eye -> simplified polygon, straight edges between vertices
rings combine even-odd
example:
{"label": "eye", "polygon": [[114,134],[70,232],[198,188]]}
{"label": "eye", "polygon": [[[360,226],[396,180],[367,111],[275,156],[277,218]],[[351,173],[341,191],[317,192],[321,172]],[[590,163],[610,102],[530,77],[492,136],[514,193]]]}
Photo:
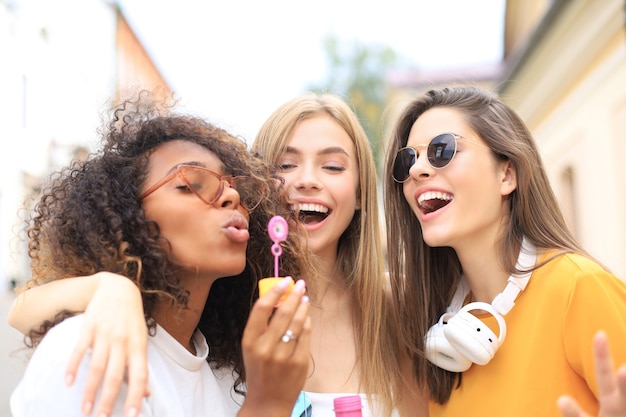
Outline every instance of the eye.
{"label": "eye", "polygon": [[175,187],[177,190],[188,192],[191,192],[191,189],[184,183],[182,183],[178,185]]}
{"label": "eye", "polygon": [[287,171],[295,169],[297,166],[297,161],[291,158],[283,158],[279,160],[278,161],[277,166],[278,170],[283,171]]}
{"label": "eye", "polygon": [[285,171],[293,169],[297,166],[296,165],[292,163],[281,163],[279,164],[278,165],[278,169],[282,171]]}
{"label": "eye", "polygon": [[347,169],[343,166],[335,164],[327,164],[323,166],[323,169],[326,170],[333,172],[342,172],[346,170]]}
{"label": "eye", "polygon": [[176,189],[185,192],[194,192],[198,193],[203,191],[205,188],[210,186],[210,183],[208,182],[209,178],[195,177],[193,178],[187,178],[187,181],[181,181],[176,185]]}

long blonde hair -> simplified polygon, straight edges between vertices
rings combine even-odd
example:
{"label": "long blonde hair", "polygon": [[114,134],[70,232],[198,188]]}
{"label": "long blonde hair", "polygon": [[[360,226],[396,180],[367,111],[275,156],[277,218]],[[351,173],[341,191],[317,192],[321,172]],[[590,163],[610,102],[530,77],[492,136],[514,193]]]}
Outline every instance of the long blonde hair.
{"label": "long blonde hair", "polygon": [[320,115],[329,116],[345,130],[354,143],[359,170],[359,187],[358,194],[362,209],[356,211],[350,224],[341,236],[338,247],[338,269],[353,297],[356,345],[361,377],[360,388],[378,399],[382,404],[384,415],[389,415],[394,405],[393,392],[398,392],[399,384],[398,346],[396,331],[392,325],[387,283],[383,268],[384,264],[380,231],[377,189],[377,178],[374,159],[366,133],[351,108],[341,97],[331,94],[318,94],[308,93],[284,103],[276,110],[262,126],[251,149],[275,166],[288,143],[296,126],[300,121]]}

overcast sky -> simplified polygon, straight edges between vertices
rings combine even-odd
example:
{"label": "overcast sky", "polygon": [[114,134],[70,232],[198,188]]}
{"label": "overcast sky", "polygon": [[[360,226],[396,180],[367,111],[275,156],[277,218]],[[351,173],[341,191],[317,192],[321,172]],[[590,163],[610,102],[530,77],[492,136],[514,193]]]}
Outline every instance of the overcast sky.
{"label": "overcast sky", "polygon": [[504,7],[505,0],[383,0],[319,0],[312,2],[293,0],[151,0],[120,0],[126,16],[164,75],[184,104],[191,112],[204,116],[237,134],[252,139],[263,122],[278,105],[303,92],[307,85],[325,80],[326,63],[321,40],[331,33],[342,41],[389,46],[397,52],[406,66],[428,69],[464,66],[498,61],[501,56]]}

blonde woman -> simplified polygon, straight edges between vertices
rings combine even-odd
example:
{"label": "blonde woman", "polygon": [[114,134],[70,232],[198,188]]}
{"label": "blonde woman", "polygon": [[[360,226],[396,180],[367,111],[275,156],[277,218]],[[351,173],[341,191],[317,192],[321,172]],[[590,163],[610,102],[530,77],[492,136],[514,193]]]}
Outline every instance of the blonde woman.
{"label": "blonde woman", "polygon": [[305,228],[307,245],[320,264],[316,273],[305,277],[310,298],[312,323],[311,368],[304,389],[311,398],[314,415],[333,416],[333,398],[350,394],[362,394],[365,416],[388,416],[392,410],[397,413],[404,407],[407,415],[423,416],[421,397],[410,376],[410,366],[401,367],[404,356],[398,345],[398,336],[390,301],[381,245],[376,170],[368,138],[354,113],[344,100],[335,95],[310,93],[293,99],[279,107],[262,126],[252,148],[277,169],[277,175],[283,179],[282,189]]}

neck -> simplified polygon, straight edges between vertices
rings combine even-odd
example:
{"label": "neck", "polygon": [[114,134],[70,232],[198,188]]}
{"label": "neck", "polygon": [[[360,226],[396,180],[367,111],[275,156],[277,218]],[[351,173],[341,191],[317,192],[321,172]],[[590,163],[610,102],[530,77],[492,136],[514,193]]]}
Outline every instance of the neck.
{"label": "neck", "polygon": [[462,250],[455,249],[461,263],[464,277],[469,285],[472,296],[472,301],[479,301],[489,303],[505,288],[509,275],[503,268],[500,261],[500,257],[494,245],[469,245]]}
{"label": "neck", "polygon": [[484,256],[483,250],[483,258],[476,257],[467,269],[462,261],[464,276],[472,293],[472,301],[480,301],[490,303],[497,297],[497,309],[508,312],[512,303],[519,292],[524,290],[530,278],[531,272],[537,261],[537,251],[533,244],[524,238],[518,254],[515,266],[516,271],[511,275],[502,268],[502,262],[498,262],[498,253],[495,249],[491,256]]}
{"label": "neck", "polygon": [[201,278],[195,278],[191,280],[181,280],[188,291],[189,295],[187,306],[183,307],[174,303],[170,298],[165,298],[160,301],[153,314],[155,321],[162,327],[183,346],[192,353],[196,355],[196,350],[192,340],[194,332],[197,328],[208,297],[213,280],[205,280]]}

